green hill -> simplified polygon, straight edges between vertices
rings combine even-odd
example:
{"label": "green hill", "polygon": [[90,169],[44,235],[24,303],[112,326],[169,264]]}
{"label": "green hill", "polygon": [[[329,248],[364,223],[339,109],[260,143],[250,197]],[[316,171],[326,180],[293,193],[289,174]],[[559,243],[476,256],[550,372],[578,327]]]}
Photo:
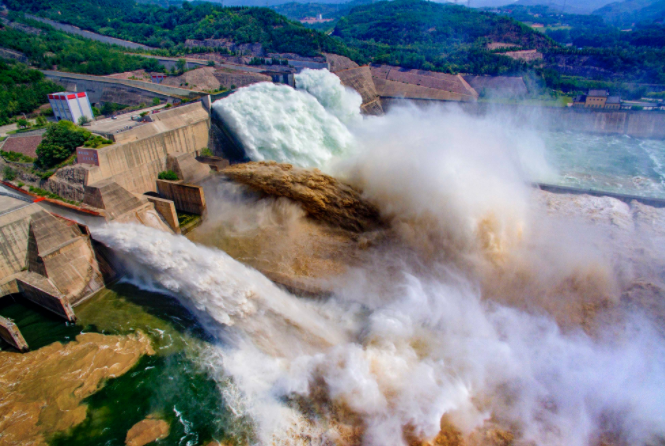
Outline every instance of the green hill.
{"label": "green hill", "polygon": [[634,23],[649,22],[662,22],[665,18],[665,0],[626,0],[624,1],[612,3],[594,11],[593,14],[600,16],[608,23],[623,27],[632,27]]}
{"label": "green hill", "polygon": [[297,53],[303,55],[314,55],[324,51],[353,56],[347,47],[337,40],[290,20],[267,8],[223,7],[219,4],[205,3],[192,4],[184,2],[182,8],[173,6],[165,8],[151,4],[138,4],[132,0],[79,0],[75,2],[67,0],[4,0],[10,10],[30,13],[73,25],[102,34],[141,43],[155,47],[168,49],[183,43],[188,39],[224,38],[240,43],[261,43],[268,51]]}
{"label": "green hill", "polygon": [[465,72],[483,74],[496,74],[518,71],[524,68],[524,63],[485,50],[487,43],[492,42],[508,43],[523,48],[547,48],[555,44],[549,38],[510,18],[451,4],[443,4],[418,0],[396,0],[379,2],[354,8],[337,22],[333,35],[339,37],[349,46],[357,48],[367,57],[375,61],[414,68],[432,69],[454,72]]}

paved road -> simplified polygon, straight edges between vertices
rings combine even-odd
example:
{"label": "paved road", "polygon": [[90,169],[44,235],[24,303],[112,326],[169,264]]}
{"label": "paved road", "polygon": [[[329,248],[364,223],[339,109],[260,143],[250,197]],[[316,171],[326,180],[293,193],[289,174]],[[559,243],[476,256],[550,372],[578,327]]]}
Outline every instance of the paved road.
{"label": "paved road", "polygon": [[130,120],[132,116],[136,116],[145,111],[151,111],[157,109],[163,108],[165,104],[159,105],[161,106],[150,107],[117,116],[116,120],[109,118],[99,119],[91,123],[91,125],[84,127],[93,132],[100,133],[115,134],[143,124],[143,123]]}
{"label": "paved road", "polygon": [[80,29],[78,27],[53,21],[48,19],[43,18],[28,14],[25,14],[26,18],[32,19],[49,25],[61,31],[77,35],[104,43],[118,45],[126,48],[151,50],[155,48],[133,42],[115,38]]}

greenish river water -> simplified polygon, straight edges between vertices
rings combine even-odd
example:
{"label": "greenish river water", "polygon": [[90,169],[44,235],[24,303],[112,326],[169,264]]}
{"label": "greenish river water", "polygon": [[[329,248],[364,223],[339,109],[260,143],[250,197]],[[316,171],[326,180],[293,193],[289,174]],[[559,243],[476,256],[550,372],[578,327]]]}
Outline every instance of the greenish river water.
{"label": "greenish river water", "polygon": [[51,445],[75,446],[103,445],[107,446],[124,445],[126,433],[135,424],[153,413],[170,423],[170,435],[157,444],[168,446],[183,445],[192,446],[205,444],[211,440],[232,441],[238,437],[238,422],[234,419],[234,434],[227,432],[231,415],[223,401],[220,384],[211,377],[203,364],[209,340],[192,315],[174,299],[168,296],[144,291],[128,284],[117,284],[109,290],[104,290],[75,309],[78,319],[77,324],[65,323],[60,318],[21,300],[4,299],[0,304],[0,314],[16,321],[32,351],[56,341],[64,343],[74,340],[78,334],[88,332],[122,335],[141,330],[150,335],[156,355],[144,356],[134,368],[124,375],[108,381],[99,391],[82,402],[88,406],[87,420],[68,431],[49,439]]}
{"label": "greenish river water", "polygon": [[623,135],[600,135],[566,132],[551,132],[543,134],[546,150],[546,159],[559,173],[557,183],[573,187],[590,188],[605,191],[661,198],[665,198],[665,141],[649,139],[638,139]]}

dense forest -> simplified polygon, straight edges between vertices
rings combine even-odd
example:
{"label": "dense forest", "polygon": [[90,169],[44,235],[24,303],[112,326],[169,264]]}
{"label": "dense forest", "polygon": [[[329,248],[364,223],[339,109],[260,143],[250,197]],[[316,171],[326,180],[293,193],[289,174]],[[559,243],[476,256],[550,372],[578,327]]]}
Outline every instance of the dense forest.
{"label": "dense forest", "polygon": [[67,0],[4,0],[7,7],[12,10],[35,14],[110,36],[128,40],[159,48],[170,48],[189,39],[228,39],[238,43],[261,43],[268,51],[297,53],[303,55],[314,55],[323,51],[359,57],[338,40],[294,22],[267,8],[223,7],[219,4],[205,3],[191,4],[185,1],[181,8],[173,6],[165,8],[150,4],[138,4],[131,0],[83,0],[74,2]]}
{"label": "dense forest", "polygon": [[355,7],[337,22],[333,35],[343,39],[348,46],[360,49],[365,55],[376,62],[457,73],[462,72],[481,74],[498,74],[519,72],[525,68],[525,63],[486,50],[486,44],[493,41],[512,43],[517,47],[546,48],[555,45],[549,38],[512,19],[487,12],[483,12],[456,5],[413,0],[397,0],[389,2],[381,2]]}
{"label": "dense forest", "polygon": [[108,45],[72,36],[44,27],[39,34],[30,34],[8,27],[1,27],[0,32],[0,47],[12,49],[21,52],[29,59],[31,64],[42,69],[52,69],[54,66],[61,70],[86,74],[104,75],[134,70],[142,68],[151,71],[163,71],[163,67],[154,59],[125,54],[122,50],[113,48]]}
{"label": "dense forest", "polygon": [[0,60],[0,124],[4,125],[8,123],[10,118],[22,113],[30,113],[45,102],[48,94],[59,91],[63,88],[54,83],[44,79],[44,75],[40,71],[30,68],[23,64]]}
{"label": "dense forest", "polygon": [[[562,45],[548,49],[543,53],[547,68],[562,71],[562,73],[582,75],[596,81],[644,83],[665,83],[665,25],[653,22],[636,23],[630,32],[621,30],[615,26],[606,22],[600,15],[585,15],[563,14],[555,8],[544,6],[511,6],[498,9],[501,14],[526,23],[537,23],[543,25],[545,34]],[[563,78],[562,82],[548,83],[553,88],[575,84],[575,80]]]}
{"label": "dense forest", "polygon": [[630,27],[634,24],[638,23],[653,22],[663,22],[665,19],[665,0],[626,0],[624,1],[618,1],[607,5],[594,11],[594,15],[601,16],[606,23],[622,27]]}

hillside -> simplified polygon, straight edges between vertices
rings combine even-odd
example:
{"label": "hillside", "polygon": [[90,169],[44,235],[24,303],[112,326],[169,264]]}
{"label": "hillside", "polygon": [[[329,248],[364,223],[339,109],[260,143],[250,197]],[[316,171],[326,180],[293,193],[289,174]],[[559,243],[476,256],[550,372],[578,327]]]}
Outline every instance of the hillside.
{"label": "hillside", "polygon": [[327,52],[353,56],[349,50],[337,40],[288,19],[266,8],[223,7],[219,4],[205,3],[192,4],[184,2],[182,8],[174,7],[165,8],[151,4],[138,4],[132,0],[81,0],[74,2],[67,0],[4,0],[10,10],[30,13],[73,25],[102,34],[144,44],[155,47],[168,49],[183,43],[188,39],[228,39],[238,43],[261,43],[266,50],[274,52],[291,52],[306,56]]}
{"label": "hillside", "polygon": [[524,63],[485,50],[487,43],[494,42],[508,43],[518,47],[533,49],[547,48],[555,44],[551,40],[528,27],[509,18],[452,4],[443,4],[418,0],[396,0],[389,2],[384,1],[356,7],[338,21],[333,33],[349,46],[357,48],[367,57],[376,62],[409,67],[454,72],[465,72],[483,74],[496,74],[518,71],[524,68]]}
{"label": "hillside", "polygon": [[619,2],[615,2],[598,9],[593,14],[601,17],[608,23],[623,27],[632,27],[634,23],[649,22],[662,22],[665,18],[665,0],[626,0]]}
{"label": "hillside", "polygon": [[581,1],[567,0],[519,0],[509,6],[547,6],[560,12],[572,14],[590,14],[595,10],[615,1],[613,0],[585,0]]}

